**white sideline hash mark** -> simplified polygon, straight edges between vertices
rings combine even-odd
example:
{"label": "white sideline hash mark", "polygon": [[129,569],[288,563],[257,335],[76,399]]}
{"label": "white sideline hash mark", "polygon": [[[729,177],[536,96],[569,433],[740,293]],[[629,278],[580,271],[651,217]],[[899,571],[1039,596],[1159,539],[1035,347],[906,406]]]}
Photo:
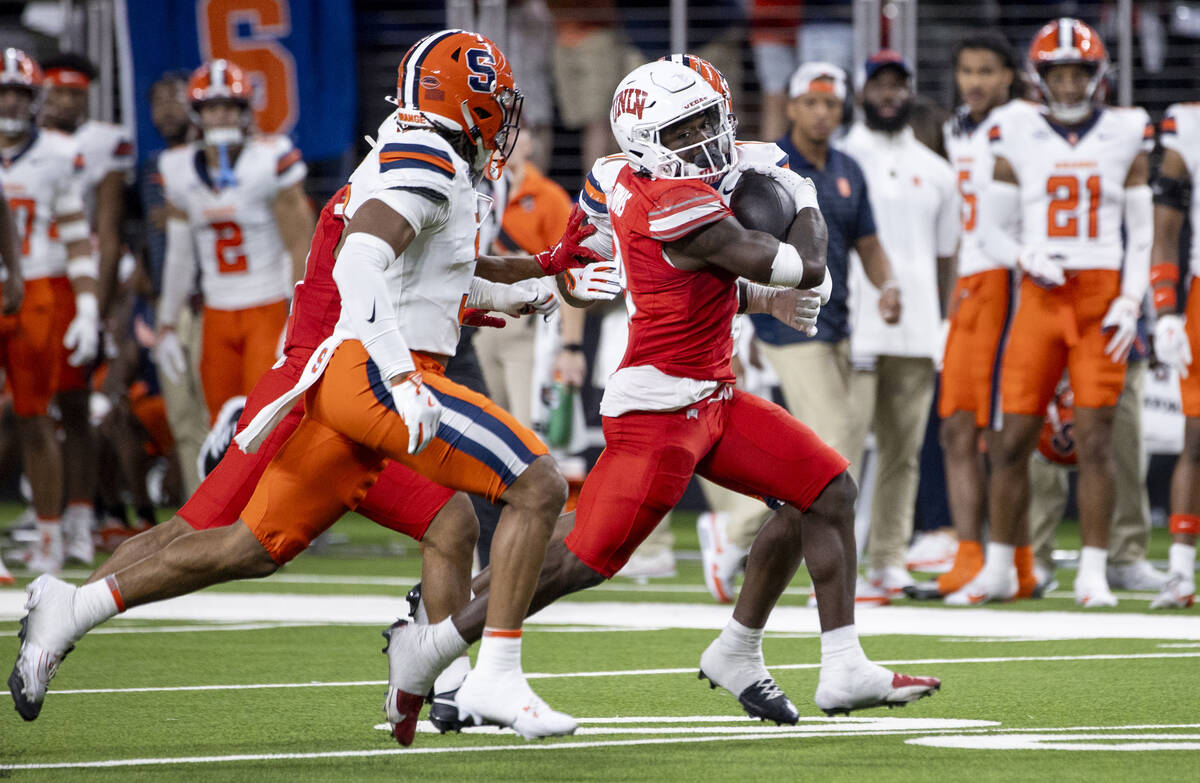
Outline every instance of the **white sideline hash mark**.
{"label": "white sideline hash mark", "polygon": [[998,735],[955,735],[920,737],[906,740],[906,744],[953,749],[987,750],[1133,751],[1200,750],[1200,734],[1114,734],[1088,733],[1045,735],[1029,733]]}
{"label": "white sideline hash mark", "polygon": [[[954,664],[982,664],[1024,662],[1064,662],[1110,660],[1129,660],[1195,658],[1200,657],[1200,652],[1181,652],[1177,653],[1102,654],[1071,656],[1031,656],[976,658],[953,658],[874,661],[879,665],[894,666],[912,666]],[[56,695],[107,694],[198,691],[376,686],[387,685],[387,680],[370,680],[366,681],[315,681],[295,683],[232,684],[181,686],[151,686],[143,687],[51,690]],[[695,666],[680,668],[554,673],[525,673],[527,679],[554,679],[694,674],[697,670]],[[819,669],[819,663],[771,665],[768,669],[781,670]]]}

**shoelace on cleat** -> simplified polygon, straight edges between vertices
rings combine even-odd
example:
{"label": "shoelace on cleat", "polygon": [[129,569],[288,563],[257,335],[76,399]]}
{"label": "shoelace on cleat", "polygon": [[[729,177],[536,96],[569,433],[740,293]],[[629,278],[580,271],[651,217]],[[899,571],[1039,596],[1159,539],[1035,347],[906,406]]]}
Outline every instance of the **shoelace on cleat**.
{"label": "shoelace on cleat", "polygon": [[754,684],[752,688],[757,689],[764,698],[769,701],[786,697],[782,690],[772,678],[767,678]]}

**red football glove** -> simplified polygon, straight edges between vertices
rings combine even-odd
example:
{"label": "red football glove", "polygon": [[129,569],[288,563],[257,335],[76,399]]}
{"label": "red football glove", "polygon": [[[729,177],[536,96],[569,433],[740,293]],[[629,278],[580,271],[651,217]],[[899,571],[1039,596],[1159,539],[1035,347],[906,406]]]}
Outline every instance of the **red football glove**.
{"label": "red football glove", "polygon": [[489,314],[488,311],[476,308],[465,308],[462,312],[460,321],[463,325],[475,327],[483,327],[504,328],[507,323],[504,319]]}
{"label": "red football glove", "polygon": [[548,277],[571,268],[580,268],[592,263],[606,261],[601,256],[580,244],[584,239],[594,234],[597,227],[586,223],[586,215],[577,204],[572,209],[565,232],[554,247],[533,256]]}

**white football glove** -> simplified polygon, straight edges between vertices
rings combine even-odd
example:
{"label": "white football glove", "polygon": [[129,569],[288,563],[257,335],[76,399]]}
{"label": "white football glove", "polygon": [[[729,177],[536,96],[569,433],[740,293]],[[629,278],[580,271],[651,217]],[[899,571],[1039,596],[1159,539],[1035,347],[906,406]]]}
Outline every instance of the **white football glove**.
{"label": "white football glove", "polygon": [[770,315],[786,325],[812,337],[817,334],[817,322],[821,305],[820,295],[816,291],[790,288],[779,288],[752,283],[748,283],[746,287],[747,306],[745,313],[761,313]]}
{"label": "white football glove", "polygon": [[404,380],[391,386],[391,393],[397,410],[409,432],[408,452],[413,455],[420,453],[434,438],[439,425],[443,410],[441,405],[431,390],[423,385],[421,372],[413,372]]}
{"label": "white football glove", "polygon": [[[539,279],[528,279],[509,284],[492,283],[486,290],[488,301],[480,306],[490,310],[502,312],[515,317],[536,313],[548,315],[554,312],[560,304],[558,297],[549,287],[541,283]],[[472,301],[468,299],[468,305],[472,305]]]}
{"label": "white football glove", "polygon": [[1161,363],[1177,370],[1181,378],[1188,378],[1188,368],[1192,362],[1193,358],[1183,319],[1174,314],[1159,316],[1155,327],[1154,338],[1154,349],[1156,357]]}
{"label": "white football glove", "polygon": [[165,377],[172,384],[177,384],[187,371],[187,361],[177,336],[172,329],[161,333],[157,338],[154,350],[154,361]]}
{"label": "white football glove", "polygon": [[88,293],[76,294],[76,313],[64,335],[63,344],[71,353],[67,360],[71,366],[80,367],[90,362],[96,357],[100,343],[99,317],[97,300],[94,294]]}
{"label": "white football glove", "polygon": [[737,165],[739,171],[751,171],[769,177],[782,186],[791,196],[797,212],[806,207],[816,207],[817,203],[815,187],[810,179],[804,177],[793,170],[759,162],[746,161]]}
{"label": "white football glove", "polygon": [[1040,285],[1047,287],[1055,287],[1061,285],[1065,282],[1065,274],[1061,263],[1065,258],[1060,254],[1050,253],[1038,248],[1023,248],[1017,260],[1018,267],[1026,274],[1030,276]]}
{"label": "white football glove", "polygon": [[1137,322],[1140,309],[1140,303],[1125,295],[1120,295],[1112,302],[1101,324],[1103,330],[1113,329],[1113,334],[1105,348],[1105,354],[1115,363],[1124,362],[1137,335]]}
{"label": "white football glove", "polygon": [[621,293],[624,287],[620,267],[612,262],[592,263],[582,269],[568,269],[562,273],[564,286],[569,294],[576,299],[583,301],[605,301],[613,299]]}

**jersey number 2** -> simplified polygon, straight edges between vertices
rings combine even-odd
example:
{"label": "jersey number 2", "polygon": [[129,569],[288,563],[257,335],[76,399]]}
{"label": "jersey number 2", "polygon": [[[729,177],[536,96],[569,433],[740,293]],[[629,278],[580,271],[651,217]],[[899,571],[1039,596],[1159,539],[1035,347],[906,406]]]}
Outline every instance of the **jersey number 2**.
{"label": "jersey number 2", "polygon": [[[1076,215],[1080,199],[1080,180],[1074,175],[1054,175],[1047,180],[1046,191],[1051,200],[1048,207],[1047,222],[1048,236],[1052,238],[1076,238],[1080,236],[1079,219]],[[1099,233],[1098,214],[1101,198],[1101,180],[1099,175],[1094,175],[1087,178],[1085,184],[1088,202],[1087,213],[1087,238],[1096,239]]]}
{"label": "jersey number 2", "polygon": [[963,230],[970,232],[975,229],[977,221],[977,206],[978,198],[976,193],[964,191],[964,186],[970,182],[970,170],[961,168],[958,172],[958,187],[963,205],[961,217]]}
{"label": "jersey number 2", "polygon": [[242,250],[242,244],[243,240],[241,227],[237,223],[230,221],[211,223],[215,236],[215,244],[214,251],[217,261],[218,271],[222,274],[246,272],[248,268],[247,258]]}

